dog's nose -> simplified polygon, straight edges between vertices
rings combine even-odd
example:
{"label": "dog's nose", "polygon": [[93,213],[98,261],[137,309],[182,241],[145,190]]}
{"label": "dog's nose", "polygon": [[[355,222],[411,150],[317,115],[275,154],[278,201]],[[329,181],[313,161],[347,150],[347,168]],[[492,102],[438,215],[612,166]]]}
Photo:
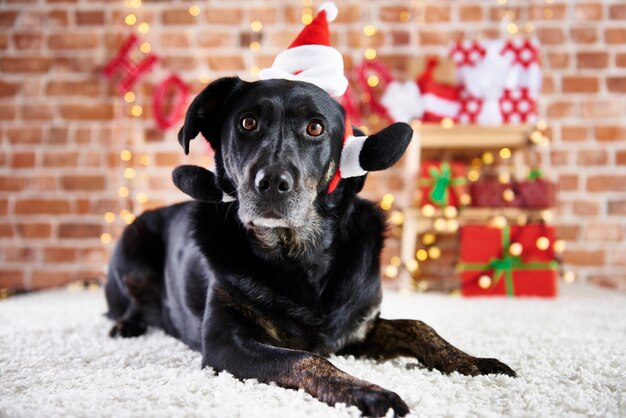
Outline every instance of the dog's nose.
{"label": "dog's nose", "polygon": [[294,182],[292,175],[286,170],[278,168],[268,168],[266,169],[262,169],[258,171],[255,177],[255,187],[258,193],[272,193],[280,195],[284,195],[288,194],[293,190]]}

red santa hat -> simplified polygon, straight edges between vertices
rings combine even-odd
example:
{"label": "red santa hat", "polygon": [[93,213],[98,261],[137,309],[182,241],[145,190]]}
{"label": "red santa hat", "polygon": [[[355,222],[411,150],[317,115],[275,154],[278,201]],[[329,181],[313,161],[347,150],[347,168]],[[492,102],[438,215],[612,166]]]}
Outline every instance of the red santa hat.
{"label": "red santa hat", "polygon": [[336,5],[329,1],[321,4],[318,9],[318,13],[309,25],[305,26],[296,38],[285,51],[278,54],[270,68],[262,69],[259,74],[260,79],[287,79],[308,82],[316,85],[324,90],[330,95],[334,97],[342,96],[347,89],[348,81],[344,74],[343,58],[340,52],[331,46],[328,25],[328,21],[334,21],[338,13]]}

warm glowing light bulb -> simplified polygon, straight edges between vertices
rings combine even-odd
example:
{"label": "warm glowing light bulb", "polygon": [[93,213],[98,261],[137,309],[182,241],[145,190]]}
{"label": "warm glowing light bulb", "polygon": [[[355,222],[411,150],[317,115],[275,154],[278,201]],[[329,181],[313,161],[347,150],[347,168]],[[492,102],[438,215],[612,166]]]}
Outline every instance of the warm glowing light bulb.
{"label": "warm glowing light bulb", "polygon": [[140,33],[145,34],[149,32],[150,28],[149,24],[145,22],[142,22],[138,27],[137,29]]}
{"label": "warm glowing light bulb", "polygon": [[120,152],[120,156],[121,160],[126,161],[130,161],[132,158],[132,154],[130,150],[126,149],[125,149]]}
{"label": "warm glowing light bulb", "polygon": [[128,14],[125,18],[125,23],[130,26],[134,25],[136,23],[137,19],[136,15],[131,13],[132,14]]}
{"label": "warm glowing light bulb", "polygon": [[191,16],[198,16],[200,13],[200,7],[197,5],[191,5],[193,6],[189,7],[188,11]]}
{"label": "warm glowing light bulb", "polygon": [[252,31],[255,32],[259,32],[261,31],[263,26],[261,22],[257,20],[251,22],[250,26]]}
{"label": "warm glowing light bulb", "polygon": [[373,25],[367,25],[363,27],[363,34],[366,36],[370,37],[374,35],[378,32],[377,28]]}
{"label": "warm glowing light bulb", "polygon": [[379,80],[378,76],[374,75],[372,75],[367,78],[367,84],[371,87],[376,87],[379,83],[380,80]]}
{"label": "warm glowing light bulb", "polygon": [[124,99],[127,103],[131,103],[135,101],[135,94],[131,91],[129,91],[124,94]]}
{"label": "warm glowing light bulb", "polygon": [[114,213],[112,212],[107,212],[104,214],[104,218],[105,222],[110,223],[114,222],[116,217]]}

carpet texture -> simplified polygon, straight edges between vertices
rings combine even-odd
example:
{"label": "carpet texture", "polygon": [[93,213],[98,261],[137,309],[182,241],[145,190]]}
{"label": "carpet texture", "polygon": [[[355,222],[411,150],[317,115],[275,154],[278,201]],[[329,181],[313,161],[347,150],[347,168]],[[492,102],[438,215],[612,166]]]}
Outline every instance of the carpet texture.
{"label": "carpet texture", "polygon": [[[466,377],[455,373],[449,376],[422,368],[415,360],[405,358],[384,362],[332,356],[331,361],[343,370],[397,392],[410,407],[412,416],[462,417],[566,417],[587,416],[626,417],[626,295],[580,286],[569,286],[557,300],[513,299],[464,299],[432,294],[402,295],[387,291],[383,306],[383,316],[389,318],[403,317],[420,319],[431,325],[447,340],[471,354],[499,358],[518,372],[518,379],[501,376]],[[100,315],[106,310],[101,290],[70,292],[64,290],[14,297],[0,303],[0,416],[17,417],[290,417],[355,417],[360,415],[355,407],[329,407],[301,391],[288,390],[250,380],[241,383],[226,372],[214,376],[211,370],[200,370],[200,355],[159,330],[152,329],[144,336],[132,339],[110,339],[107,335],[111,323]]]}

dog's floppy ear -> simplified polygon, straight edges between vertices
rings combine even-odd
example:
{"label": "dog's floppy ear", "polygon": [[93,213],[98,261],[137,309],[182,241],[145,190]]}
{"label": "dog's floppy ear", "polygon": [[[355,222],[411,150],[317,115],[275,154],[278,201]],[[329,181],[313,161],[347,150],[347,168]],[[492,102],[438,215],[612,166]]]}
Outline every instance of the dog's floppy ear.
{"label": "dog's floppy ear", "polygon": [[219,202],[223,200],[223,192],[216,185],[215,177],[214,173],[202,167],[193,165],[182,165],[175,168],[172,174],[172,178],[175,185],[183,192],[196,200],[208,202]]}
{"label": "dog's floppy ear", "polygon": [[359,155],[359,161],[362,168],[366,171],[378,171],[386,169],[394,165],[402,156],[406,150],[412,138],[413,130],[407,123],[397,122],[378,132],[368,137],[365,141],[362,149]]}
{"label": "dog's floppy ear", "polygon": [[221,78],[208,85],[204,90],[197,95],[190,105],[187,111],[184,124],[178,134],[178,140],[184,150],[185,154],[189,154],[189,142],[193,139],[201,132],[215,150],[219,146],[221,122],[224,116],[224,111],[227,107],[226,102],[231,98],[234,93],[241,90],[242,86],[248,84],[237,77],[228,77],[226,78]]}

